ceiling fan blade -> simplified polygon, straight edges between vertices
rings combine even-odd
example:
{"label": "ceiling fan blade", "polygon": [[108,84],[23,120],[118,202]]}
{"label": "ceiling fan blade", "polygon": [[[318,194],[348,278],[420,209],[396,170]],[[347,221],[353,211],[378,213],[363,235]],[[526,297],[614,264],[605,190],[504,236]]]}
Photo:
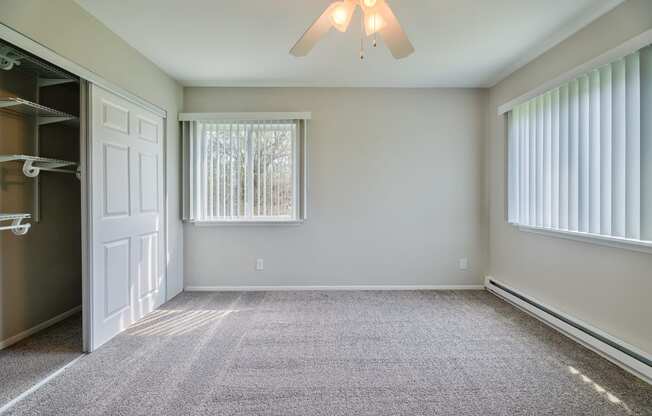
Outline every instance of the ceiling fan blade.
{"label": "ceiling fan blade", "polygon": [[332,26],[330,19],[333,9],[337,6],[337,2],[334,2],[324,11],[306,31],[293,47],[291,49],[289,53],[297,57],[306,56],[312,49],[322,36],[329,32]]}
{"label": "ceiling fan blade", "polygon": [[396,17],[387,3],[383,1],[377,7],[378,12],[381,16],[385,23],[384,27],[380,29],[378,33],[380,34],[384,42],[394,57],[394,58],[399,59],[406,57],[413,53],[415,50],[399,23]]}

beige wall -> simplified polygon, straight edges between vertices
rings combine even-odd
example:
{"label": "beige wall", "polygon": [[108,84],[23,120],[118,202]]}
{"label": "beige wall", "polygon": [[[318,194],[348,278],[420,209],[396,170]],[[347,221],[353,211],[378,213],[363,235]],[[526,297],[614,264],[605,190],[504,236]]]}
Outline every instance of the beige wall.
{"label": "beige wall", "polygon": [[0,0],[0,22],[46,46],[62,56],[98,74],[107,80],[136,95],[168,111],[167,138],[167,161],[169,237],[168,270],[168,297],[182,289],[182,232],[179,211],[179,143],[177,115],[182,99],[182,88],[173,80],[71,0]]}
{"label": "beige wall", "polygon": [[[296,226],[234,226],[206,227],[184,226],[185,252],[185,282],[187,286],[290,285],[480,285],[487,266],[487,229],[484,199],[484,142],[487,95],[485,90],[461,89],[198,88],[186,88],[184,94],[184,112],[268,111],[311,111],[313,118],[309,125],[309,218],[304,224]],[[265,271],[254,272],[255,258],[265,258]],[[470,270],[459,271],[458,259],[469,257]]]}
{"label": "beige wall", "polygon": [[498,106],[591,59],[652,27],[652,3],[648,0],[629,0],[498,84],[490,90],[488,164],[490,180],[490,274],[497,279],[559,310],[584,321],[647,352],[652,354],[652,255],[532,234],[520,231],[506,223],[505,123],[503,117],[496,115]]}

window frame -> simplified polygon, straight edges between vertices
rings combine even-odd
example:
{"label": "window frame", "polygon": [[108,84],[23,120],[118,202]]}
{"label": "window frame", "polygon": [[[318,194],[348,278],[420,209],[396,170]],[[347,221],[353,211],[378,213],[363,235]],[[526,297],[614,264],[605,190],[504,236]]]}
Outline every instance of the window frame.
{"label": "window frame", "polygon": [[520,224],[508,222],[508,224],[523,232],[581,242],[609,247],[623,249],[645,253],[652,254],[652,243],[645,240],[638,240],[592,233],[577,231],[561,230]]}
{"label": "window frame", "polygon": [[508,117],[514,108],[583,75],[644,48],[652,45],[652,30],[648,30],[635,37],[589,61],[582,64],[551,80],[546,82],[532,90],[497,107],[497,113],[504,127],[505,151],[505,192],[504,199],[505,203],[504,218],[505,222],[519,231],[545,236],[570,240],[591,244],[645,253],[652,254],[652,240],[636,239],[582,231],[559,229],[520,223],[511,220],[508,207],[510,203],[509,168],[510,170],[509,146],[510,126]]}
{"label": "window frame", "polygon": [[[307,160],[308,154],[307,149],[308,121],[312,118],[310,112],[289,112],[285,113],[271,112],[254,112],[250,113],[179,113],[179,122],[208,122],[212,123],[231,122],[260,122],[291,121],[295,123],[296,129],[292,145],[293,170],[292,174],[293,190],[293,200],[292,215],[288,217],[257,217],[253,216],[245,217],[198,219],[189,219],[187,206],[189,196],[188,191],[187,169],[192,168],[187,155],[183,154],[184,174],[183,183],[184,187],[183,196],[183,221],[199,227],[216,226],[266,226],[299,225],[304,223],[307,219],[307,187],[308,177]],[[185,153],[187,146],[185,142],[183,148]],[[187,140],[185,136],[181,140]]]}

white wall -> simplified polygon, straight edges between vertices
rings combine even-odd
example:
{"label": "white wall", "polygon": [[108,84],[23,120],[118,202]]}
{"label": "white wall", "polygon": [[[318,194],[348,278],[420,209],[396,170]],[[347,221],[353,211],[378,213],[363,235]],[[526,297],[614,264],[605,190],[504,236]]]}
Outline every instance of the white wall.
{"label": "white wall", "polygon": [[180,180],[179,175],[179,158],[180,150],[177,114],[182,102],[182,90],[181,86],[84,10],[72,0],[0,0],[0,22],[44,45],[66,58],[96,73],[116,85],[168,111],[167,136],[168,225],[169,239],[168,266],[168,298],[182,289],[182,230],[179,211]]}
{"label": "white wall", "polygon": [[490,92],[488,165],[490,178],[490,274],[499,280],[568,314],[584,321],[647,352],[652,354],[652,255],[521,232],[506,223],[505,122],[503,117],[496,115],[498,106],[613,48],[642,32],[652,28],[652,3],[648,0],[629,0],[602,17],[495,86]]}
{"label": "white wall", "polygon": [[[238,226],[204,227],[184,226],[185,286],[301,285],[481,285],[487,264],[487,229],[484,196],[484,147],[487,95],[485,90],[459,89],[200,88],[185,88],[184,93],[184,112],[252,111],[312,111],[313,118],[309,126],[309,218],[304,224],[296,226]],[[460,272],[457,261],[462,257],[469,257],[470,270]],[[254,265],[257,257],[265,259],[265,271],[255,272]]]}

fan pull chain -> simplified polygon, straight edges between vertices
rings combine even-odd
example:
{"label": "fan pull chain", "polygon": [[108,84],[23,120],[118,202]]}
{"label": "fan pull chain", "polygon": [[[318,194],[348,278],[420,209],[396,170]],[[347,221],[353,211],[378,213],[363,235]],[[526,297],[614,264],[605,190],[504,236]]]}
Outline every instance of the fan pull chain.
{"label": "fan pull chain", "polygon": [[373,46],[374,48],[377,47],[377,40],[376,21],[376,14],[374,14],[372,18],[373,18],[373,35],[374,33],[373,42]]}
{"label": "fan pull chain", "polygon": [[364,52],[364,31],[365,33],[364,24],[364,13],[361,12],[360,15],[361,26],[360,37],[360,60],[364,60],[365,57]]}

